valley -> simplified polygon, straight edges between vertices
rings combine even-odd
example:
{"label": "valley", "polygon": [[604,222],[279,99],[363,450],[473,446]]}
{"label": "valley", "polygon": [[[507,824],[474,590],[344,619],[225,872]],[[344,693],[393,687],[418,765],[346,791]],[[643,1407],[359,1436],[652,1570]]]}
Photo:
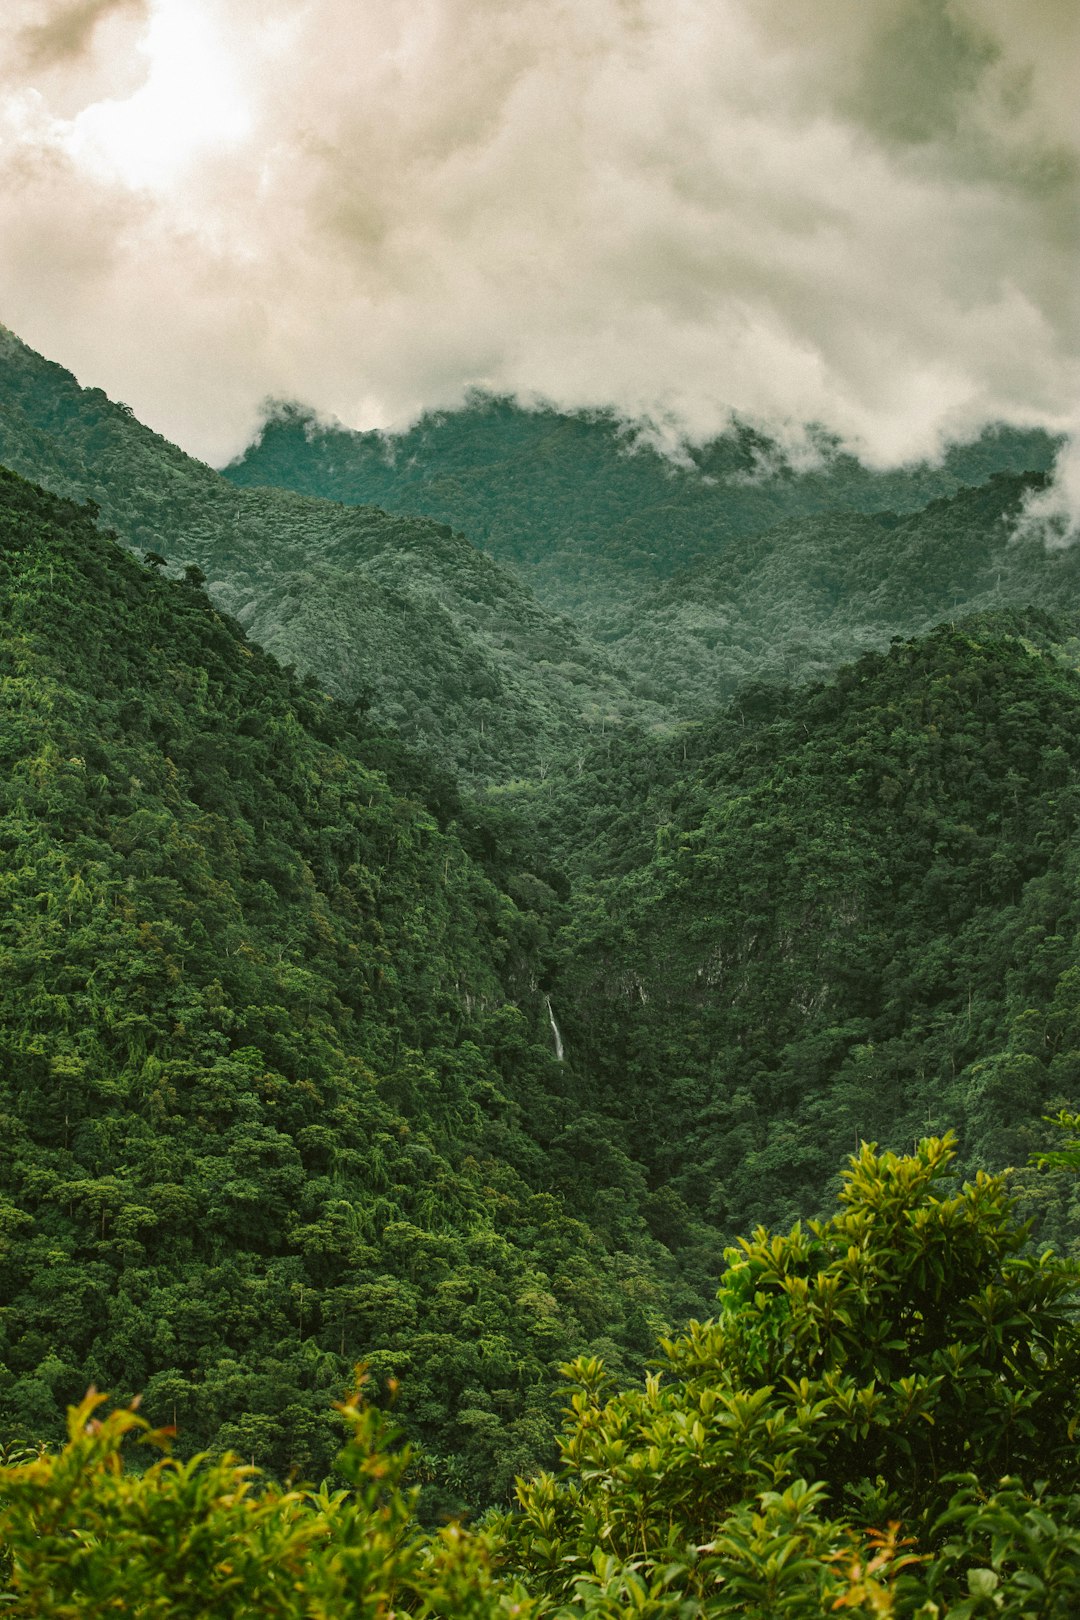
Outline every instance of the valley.
{"label": "valley", "polygon": [[[664,1341],[692,1406],[700,1359],[728,1379],[734,1351],[671,1336],[685,1323],[736,1310],[738,1236],[819,1217],[835,1203],[846,1156],[863,1156],[864,1193],[918,1162],[931,1182],[1001,1171],[1030,1234],[991,1242],[1080,1255],[1074,1177],[1036,1168],[1079,1089],[1080,575],[1074,553],[1011,537],[1026,494],[1045,483],[1050,441],[1002,431],[930,468],[880,477],[843,462],[797,478],[745,434],[702,452],[691,469],[627,447],[614,426],[478,402],[458,420],[431,420],[395,450],[279,414],[240,465],[217,474],[4,333],[0,349],[1,760],[0,1103],[7,1145],[0,1174],[0,1415],[10,1445],[59,1444],[64,1412],[93,1384],[175,1431],[177,1455],[233,1453],[277,1479],[348,1476],[332,1402],[363,1363],[369,1400],[394,1412],[416,1449],[408,1477],[425,1524],[522,1500],[505,1535],[528,1578],[567,1598],[541,1551],[565,1364],[611,1424],[643,1423],[631,1387]],[[562,1442],[617,1518],[627,1481],[611,1429],[590,1473],[583,1435]]]}

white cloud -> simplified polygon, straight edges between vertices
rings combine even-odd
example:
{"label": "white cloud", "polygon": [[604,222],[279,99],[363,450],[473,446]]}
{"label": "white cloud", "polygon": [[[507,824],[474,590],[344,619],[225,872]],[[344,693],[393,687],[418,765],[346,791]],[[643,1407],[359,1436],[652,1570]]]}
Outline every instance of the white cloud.
{"label": "white cloud", "polygon": [[1018,536],[1037,536],[1051,549],[1060,549],[1080,542],[1080,432],[1075,432],[1059,454],[1049,487],[1028,496],[1016,527]]}
{"label": "white cloud", "polygon": [[0,319],[199,454],[219,461],[243,443],[263,395],[301,397],[357,426],[406,419],[424,406],[453,404],[472,383],[677,422],[696,437],[719,430],[734,412],[793,431],[818,421],[877,464],[913,459],[997,419],[1075,428],[1080,395],[1078,143],[1071,81],[1080,52],[1080,11],[1067,0],[813,0],[241,0],[18,1],[14,44],[0,63],[5,95],[0,162]]}

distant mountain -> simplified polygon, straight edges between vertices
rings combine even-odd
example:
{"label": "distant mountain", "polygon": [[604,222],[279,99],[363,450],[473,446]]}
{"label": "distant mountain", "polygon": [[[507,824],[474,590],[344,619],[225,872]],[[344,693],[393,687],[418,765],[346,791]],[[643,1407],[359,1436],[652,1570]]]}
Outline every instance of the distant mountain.
{"label": "distant mountain", "polygon": [[351,503],[377,502],[390,510],[422,513],[460,528],[495,558],[516,568],[550,607],[574,611],[585,624],[611,627],[625,624],[624,598],[637,600],[680,570],[717,563],[740,540],[771,530],[779,523],[837,511],[910,513],[1000,472],[1046,471],[1052,463],[1056,442],[1040,431],[990,430],[973,444],[951,448],[940,466],[916,466],[889,473],[872,472],[824,443],[821,466],[795,473],[771,441],[744,426],[674,461],[610,414],[564,415],[549,409],[526,410],[504,399],[480,397],[463,410],[430,414],[403,434],[357,433],[325,422],[301,406],[279,405],[268,416],[257,440],[224,474],[237,487],[274,486]]}
{"label": "distant mountain", "polygon": [[1074,554],[1048,554],[1038,541],[1014,544],[1011,524],[1027,487],[1043,479],[1056,447],[1046,434],[1002,429],[949,452],[941,465],[874,474],[843,454],[829,453],[817,470],[795,474],[761,436],[741,429],[673,463],[608,418],[525,411],[503,400],[479,400],[467,410],[427,417],[403,435],[354,434],[322,423],[297,408],[283,407],[269,417],[258,440],[225,474],[236,485],[286,487],[347,501],[377,499],[391,509],[421,511],[459,525],[500,560],[514,566],[548,604],[567,610],[634,676],[636,697],[662,706],[673,719],[703,717],[748,681],[818,679],[864,649],[886,646],[891,636],[916,634],[957,613],[1036,602],[1052,607],[1080,600]]}
{"label": "distant mountain", "polygon": [[567,620],[542,608],[524,585],[442,522],[340,506],[277,491],[238,491],[210,468],[189,458],[96,389],[81,389],[71,374],[38,356],[0,327],[0,462],[59,494],[98,503],[102,518],[129,547],[161,553],[175,569],[195,565],[205,573],[210,594],[266,647],[346,700],[358,700],[470,781],[545,773],[555,756],[589,734],[631,717],[640,723],[656,722],[661,712],[632,694],[626,674]]}
{"label": "distant mountain", "polygon": [[749,682],[821,680],[859,652],[886,647],[892,638],[923,635],[938,623],[972,614],[1032,605],[1057,613],[1080,610],[1080,547],[1049,550],[1037,536],[1018,537],[1015,522],[1026,494],[1045,482],[1045,474],[998,474],[978,488],[965,488],[909,514],[840,512],[792,519],[765,532],[731,541],[719,560],[682,571],[643,596],[608,635],[607,643],[625,665],[643,672],[638,690],[663,696],[685,716],[706,717]]}

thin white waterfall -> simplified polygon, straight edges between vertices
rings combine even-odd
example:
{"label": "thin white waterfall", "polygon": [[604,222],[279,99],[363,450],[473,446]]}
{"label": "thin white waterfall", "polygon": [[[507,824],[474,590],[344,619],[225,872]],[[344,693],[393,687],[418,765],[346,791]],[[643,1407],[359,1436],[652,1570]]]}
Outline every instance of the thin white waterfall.
{"label": "thin white waterfall", "polygon": [[563,1061],[564,1055],[564,1048],[562,1038],[551,1007],[550,997],[544,996],[555,1047],[555,1054],[558,1061]]}

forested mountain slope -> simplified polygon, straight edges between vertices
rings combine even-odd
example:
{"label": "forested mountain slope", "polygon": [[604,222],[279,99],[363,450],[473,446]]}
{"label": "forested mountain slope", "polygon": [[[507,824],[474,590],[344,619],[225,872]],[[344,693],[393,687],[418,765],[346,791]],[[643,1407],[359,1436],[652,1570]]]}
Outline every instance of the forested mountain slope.
{"label": "forested mountain slope", "polygon": [[717,562],[738,540],[763,533],[790,518],[807,519],[824,512],[908,513],[1000,472],[1047,471],[1055,446],[1044,433],[1001,429],[972,444],[950,449],[942,464],[878,474],[824,445],[821,466],[795,473],[763,435],[742,427],[673,461],[613,417],[523,409],[505,400],[479,397],[466,409],[428,415],[404,434],[356,433],[323,422],[300,406],[279,406],[269,416],[256,442],[224,474],[237,486],[271,485],[352,503],[376,502],[391,510],[425,513],[460,528],[495,557],[517,569],[547,604],[574,611],[589,626],[621,626],[659,582],[686,568]]}
{"label": "forested mountain slope", "polygon": [[323,685],[343,698],[373,704],[378,717],[473,782],[544,772],[558,750],[629,715],[648,724],[659,711],[630,694],[624,673],[565,619],[547,612],[518,580],[445,524],[366,508],[362,511],[279,491],[240,491],[148,429],[97,389],[82,390],[68,372],[36,355],[0,327],[0,462],[61,495],[97,502],[103,518],[130,547],[162,553],[172,566],[197,565],[205,572],[211,597],[282,661],[316,673]]}
{"label": "forested mountain slope", "polygon": [[[504,1499],[513,1476],[550,1458],[554,1367],[581,1351],[628,1372],[670,1322],[707,1310],[723,1240],[826,1207],[838,1165],[862,1137],[899,1151],[927,1132],[957,1126],[964,1168],[1021,1164],[1048,1139],[1042,1118],[1080,1090],[1080,692],[1076,562],[1009,539],[1030,476],[993,476],[920,505],[960,468],[894,479],[892,513],[857,510],[882,485],[839,462],[814,485],[763,467],[768,447],[742,436],[713,450],[743,459],[680,473],[647,452],[624,456],[611,423],[547,420],[552,484],[540,466],[522,509],[537,545],[546,488],[556,543],[592,466],[598,541],[575,576],[597,594],[616,563],[626,588],[604,625],[645,696],[631,696],[616,664],[446,525],[267,489],[238,490],[1,333],[0,456],[98,502],[129,545],[168,556],[136,561],[85,510],[0,471],[0,1127],[0,1421],[27,1441],[55,1436],[59,1408],[93,1381],[179,1428],[183,1448],[232,1446],[278,1473],[321,1474],[338,1445],[329,1404],[366,1356],[382,1396],[394,1374],[431,1509]],[[626,463],[649,522],[648,479],[706,502],[727,477],[723,546],[705,562],[691,543],[693,501],[671,505],[671,553],[642,565],[602,514],[606,488],[629,501]],[[1043,1237],[1077,1247],[1080,1203],[1028,1172],[1013,1178]],[[491,403],[477,409],[523,477],[534,416]],[[1038,460],[1047,442],[1004,435],[962,454],[979,477],[998,459]],[[474,494],[491,466],[481,438],[452,437]],[[895,630],[910,638],[819,678],[864,640],[884,647]],[[856,491],[846,512],[801,509],[836,496],[832,475]],[[270,654],[216,608],[232,603]],[[467,790],[520,777],[512,793]],[[782,672],[816,684],[763,685]]]}
{"label": "forested mountain slope", "polygon": [[841,512],[793,519],[763,533],[733,540],[718,561],[678,573],[644,596],[609,634],[609,644],[627,666],[643,672],[639,690],[664,695],[685,717],[708,715],[749,682],[819,680],[864,650],[883,650],[893,636],[923,635],[939,623],[969,614],[1034,605],[1053,611],[1080,610],[1080,547],[1049,549],[1039,535],[1019,533],[1017,521],[1026,494],[1044,483],[1043,474],[998,474],[978,488],[965,488],[912,514]]}
{"label": "forested mountain slope", "polygon": [[[674,1197],[728,1229],[792,1218],[818,1207],[832,1167],[863,1137],[901,1149],[926,1130],[956,1126],[966,1166],[1023,1165],[1041,1137],[1040,1115],[1075,1101],[1080,1090],[1080,844],[1080,678],[1072,667],[1076,627],[1035,614],[978,618],[862,658],[827,684],[796,690],[751,688],[714,722],[661,741],[617,739],[535,800],[539,838],[574,874],[573,916],[555,989],[569,1046],[597,1076],[598,1093],[624,1120],[624,1141]],[[1058,1209],[1042,1235],[1072,1241],[1078,1210]]]}
{"label": "forested mountain slope", "polygon": [[[517,848],[463,808],[452,788],[362,719],[252,646],[194,583],[166,579],[96,531],[91,514],[0,471],[0,1124],[0,1412],[7,1437],[54,1438],[63,1407],[94,1382],[123,1399],[140,1391],[155,1422],[178,1422],[183,1446],[231,1446],[276,1470],[319,1475],[340,1443],[329,1406],[359,1359],[405,1378],[401,1410],[446,1501],[485,1500],[547,1455],[553,1421],[552,1370],[572,1349],[592,1347],[617,1360],[647,1352],[655,1327],[699,1300],[648,1227],[646,1181],[592,1107],[580,1075],[554,1059],[538,977],[556,896]],[[584,1130],[600,1171],[583,1182],[576,1152]]]}

